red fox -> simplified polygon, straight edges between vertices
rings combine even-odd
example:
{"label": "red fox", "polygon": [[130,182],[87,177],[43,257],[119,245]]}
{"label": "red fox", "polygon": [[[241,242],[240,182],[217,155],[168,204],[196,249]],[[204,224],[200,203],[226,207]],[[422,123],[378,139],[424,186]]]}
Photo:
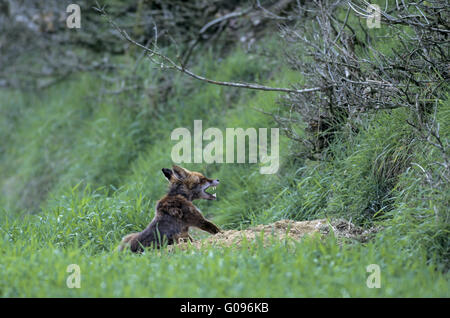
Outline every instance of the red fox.
{"label": "red fox", "polygon": [[163,168],[162,171],[169,182],[169,189],[167,194],[157,202],[155,215],[152,221],[142,232],[130,234],[124,237],[119,247],[119,252],[129,246],[132,252],[142,252],[144,247],[152,246],[158,248],[165,242],[170,245],[181,239],[187,239],[192,240],[188,233],[190,226],[199,228],[212,234],[222,232],[216,225],[204,218],[201,212],[193,205],[192,201],[198,199],[215,200],[217,195],[208,193],[205,190],[211,187],[214,189],[219,183],[219,179],[213,180],[208,178],[197,172],[193,172],[175,165],[171,169]]}

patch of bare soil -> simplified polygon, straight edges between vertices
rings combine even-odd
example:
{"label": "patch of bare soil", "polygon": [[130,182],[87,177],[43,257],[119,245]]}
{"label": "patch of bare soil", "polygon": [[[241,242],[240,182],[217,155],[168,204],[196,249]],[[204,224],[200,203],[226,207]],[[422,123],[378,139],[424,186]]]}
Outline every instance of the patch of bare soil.
{"label": "patch of bare soil", "polygon": [[195,240],[189,243],[180,243],[178,246],[182,248],[187,244],[193,245],[196,248],[200,248],[204,245],[223,246],[230,246],[237,247],[241,245],[243,241],[251,242],[263,237],[265,247],[271,243],[273,239],[280,240],[284,240],[287,238],[298,241],[306,235],[318,234],[322,237],[333,233],[340,243],[344,239],[353,239],[362,242],[368,241],[372,235],[378,230],[374,229],[365,230],[352,224],[351,222],[343,220],[335,220],[330,222],[325,219],[317,219],[319,220],[304,221],[282,220],[266,225],[260,225],[243,230],[229,230],[213,235],[201,240]]}

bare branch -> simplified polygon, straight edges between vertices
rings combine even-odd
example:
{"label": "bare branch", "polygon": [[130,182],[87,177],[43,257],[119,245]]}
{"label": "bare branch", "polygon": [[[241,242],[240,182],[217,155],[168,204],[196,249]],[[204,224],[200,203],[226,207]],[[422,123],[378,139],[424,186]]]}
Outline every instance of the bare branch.
{"label": "bare branch", "polygon": [[209,22],[204,26],[200,29],[199,33],[202,34],[209,28],[214,25],[221,22],[234,18],[240,17],[245,15],[249,13],[252,9],[252,7],[250,7],[242,11],[237,12],[233,12],[220,17],[213,20]]}
{"label": "bare branch", "polygon": [[99,7],[95,9],[100,12],[108,21],[120,34],[125,40],[149,53],[149,57],[155,56],[161,59],[162,63],[161,66],[167,68],[171,68],[183,73],[195,79],[212,84],[216,85],[249,89],[267,91],[302,94],[323,90],[329,87],[316,87],[300,89],[296,89],[273,87],[253,83],[220,81],[207,78],[197,74],[184,67],[183,65],[178,64],[166,55],[156,49],[152,49],[139,43],[130,37],[127,32],[119,27],[106,12],[104,8]]}

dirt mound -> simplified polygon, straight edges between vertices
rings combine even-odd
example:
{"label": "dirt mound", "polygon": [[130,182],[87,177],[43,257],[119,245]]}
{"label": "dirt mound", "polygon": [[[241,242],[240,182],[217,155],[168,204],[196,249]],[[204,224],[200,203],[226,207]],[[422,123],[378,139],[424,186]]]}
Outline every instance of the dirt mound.
{"label": "dirt mound", "polygon": [[250,242],[263,237],[265,246],[271,243],[273,239],[282,240],[287,238],[299,241],[303,236],[317,233],[322,236],[326,236],[333,232],[339,243],[346,239],[354,239],[363,242],[367,241],[376,230],[374,229],[365,230],[352,224],[351,222],[343,220],[335,220],[330,222],[326,219],[316,219],[318,220],[304,221],[282,220],[266,225],[260,225],[243,230],[228,230],[208,237],[200,240],[195,240],[192,242],[177,244],[182,248],[192,244],[196,248],[200,248],[204,245],[227,246],[240,246],[244,240]]}
{"label": "dirt mound", "polygon": [[203,240],[191,242],[196,247],[201,247],[202,244],[213,244],[211,245],[219,244],[223,246],[233,246],[240,245],[243,240],[252,241],[259,237],[263,237],[265,245],[267,243],[273,238],[281,240],[287,237],[298,240],[305,235],[319,232],[322,226],[326,225],[327,221],[324,219],[320,219],[321,220],[305,221],[300,222],[289,220],[283,220],[267,225],[260,225],[244,230],[228,230],[209,237]]}

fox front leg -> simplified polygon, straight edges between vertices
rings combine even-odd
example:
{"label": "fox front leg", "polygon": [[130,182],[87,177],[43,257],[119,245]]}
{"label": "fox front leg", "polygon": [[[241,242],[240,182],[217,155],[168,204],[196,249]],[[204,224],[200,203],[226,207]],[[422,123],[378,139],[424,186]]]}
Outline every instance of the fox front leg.
{"label": "fox front leg", "polygon": [[214,224],[208,220],[204,218],[204,217],[201,212],[194,207],[192,207],[189,212],[187,216],[187,220],[190,226],[194,226],[204,231],[214,234],[221,232],[221,230]]}
{"label": "fox front leg", "polygon": [[216,225],[209,221],[205,219],[204,219],[202,220],[201,220],[200,224],[197,225],[197,227],[203,230],[212,234],[216,234],[220,232],[222,232]]}

